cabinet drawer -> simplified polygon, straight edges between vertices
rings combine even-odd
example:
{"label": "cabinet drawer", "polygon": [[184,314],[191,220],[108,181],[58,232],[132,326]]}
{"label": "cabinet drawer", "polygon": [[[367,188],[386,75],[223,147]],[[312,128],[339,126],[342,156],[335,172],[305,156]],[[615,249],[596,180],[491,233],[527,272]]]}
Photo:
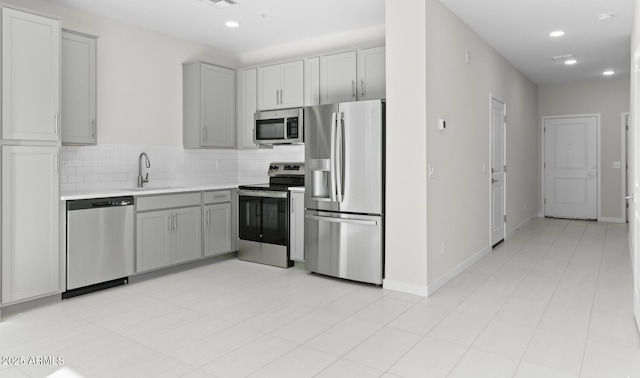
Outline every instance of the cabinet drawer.
{"label": "cabinet drawer", "polygon": [[136,201],[137,205],[137,212],[144,211],[180,207],[197,206],[201,205],[201,196],[200,192],[194,192],[192,193],[185,193],[168,195],[146,196],[138,197]]}
{"label": "cabinet drawer", "polygon": [[222,203],[227,202],[231,202],[231,190],[221,190],[219,191],[208,191],[203,193],[203,203],[206,204]]}

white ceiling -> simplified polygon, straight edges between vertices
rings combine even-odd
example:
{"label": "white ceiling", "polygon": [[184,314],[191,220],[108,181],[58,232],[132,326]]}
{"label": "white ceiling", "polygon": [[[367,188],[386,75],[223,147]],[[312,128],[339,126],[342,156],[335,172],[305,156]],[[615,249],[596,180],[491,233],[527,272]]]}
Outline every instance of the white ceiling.
{"label": "white ceiling", "polygon": [[[384,0],[234,0],[237,4],[226,8],[214,7],[209,0],[49,0],[54,2],[67,5],[140,27],[179,37],[186,40],[212,45],[233,52],[240,53],[297,41],[301,41],[323,36],[384,25]],[[229,20],[234,20],[240,23],[239,28],[228,28],[223,24]]]}
{"label": "white ceiling", "polygon": [[[635,0],[439,0],[445,5],[530,79],[539,85],[557,84],[589,81],[602,79],[602,72],[606,69],[612,69],[617,72],[613,77],[628,77],[630,68],[630,40],[635,4]],[[575,54],[578,60],[575,66],[566,66],[561,62],[553,62],[551,56]],[[598,15],[611,12],[615,16],[609,22],[598,22]],[[555,39],[548,37],[549,32],[559,29],[565,30],[565,36]]]}
{"label": "white ceiling", "polygon": [[[440,0],[517,68],[538,85],[557,84],[601,79],[603,69],[616,69],[615,77],[628,77],[630,64],[630,38],[635,0]],[[237,4],[228,8],[221,9],[208,4],[208,0],[50,0],[141,27],[238,53],[339,33],[375,27],[384,24],[384,0],[236,0]],[[552,55],[576,54],[579,63],[570,67],[551,60]],[[566,36],[552,40],[547,34],[556,29],[565,30]],[[613,20],[599,23],[597,16],[603,13],[614,13]],[[231,29],[224,26],[224,22],[232,19],[241,23],[239,28]]]}

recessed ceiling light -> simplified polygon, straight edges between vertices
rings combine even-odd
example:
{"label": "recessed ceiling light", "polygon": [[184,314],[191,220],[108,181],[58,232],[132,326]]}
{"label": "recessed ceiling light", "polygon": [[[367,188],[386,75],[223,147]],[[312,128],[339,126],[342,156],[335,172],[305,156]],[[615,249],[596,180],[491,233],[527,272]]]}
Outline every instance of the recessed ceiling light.
{"label": "recessed ceiling light", "polygon": [[227,8],[237,3],[233,0],[199,0],[209,5],[212,5],[219,8]]}
{"label": "recessed ceiling light", "polygon": [[610,21],[614,16],[614,14],[610,13],[603,13],[599,15],[598,14],[597,19],[598,21],[603,22]]}
{"label": "recessed ceiling light", "polygon": [[577,63],[577,59],[575,58],[567,58],[564,62],[565,65],[573,65]]}
{"label": "recessed ceiling light", "polygon": [[225,26],[232,28],[235,28],[239,26],[240,24],[236,21],[227,21],[226,23],[225,21]]}
{"label": "recessed ceiling light", "polygon": [[612,70],[605,70],[603,73],[603,75],[608,76],[610,76],[614,74],[616,72]]}
{"label": "recessed ceiling light", "polygon": [[557,30],[550,33],[549,34],[550,37],[560,37],[564,35],[565,33],[565,32],[561,30]]}

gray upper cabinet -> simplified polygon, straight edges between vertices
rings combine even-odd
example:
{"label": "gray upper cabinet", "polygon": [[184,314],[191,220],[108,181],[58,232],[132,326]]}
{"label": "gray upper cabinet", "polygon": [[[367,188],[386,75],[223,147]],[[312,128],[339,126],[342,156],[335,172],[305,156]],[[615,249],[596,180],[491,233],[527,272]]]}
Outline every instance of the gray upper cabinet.
{"label": "gray upper cabinet", "polygon": [[96,90],[96,52],[97,38],[89,35],[63,30],[62,37],[61,104],[61,122],[62,144],[71,145],[97,145]]}
{"label": "gray upper cabinet", "polygon": [[303,60],[267,66],[258,68],[257,77],[257,106],[258,110],[276,109],[285,108],[299,107],[304,105],[304,64]]}
{"label": "gray upper cabinet", "polygon": [[60,82],[60,21],[58,20],[9,8],[2,8],[2,139],[7,140],[42,141],[59,142]]}
{"label": "gray upper cabinet", "polygon": [[238,138],[237,149],[254,149],[259,147],[253,142],[254,124],[254,115],[257,109],[257,68],[245,69],[239,72],[239,100],[238,123]]}
{"label": "gray upper cabinet", "polygon": [[321,56],[320,73],[320,100],[322,104],[328,104],[342,102],[362,100],[381,99],[386,97],[385,47],[381,46],[334,54]]}
{"label": "gray upper cabinet", "polygon": [[358,80],[358,100],[365,100],[382,99],[386,98],[386,61],[385,46],[371,48],[358,50],[357,64],[358,64],[357,72]]}
{"label": "gray upper cabinet", "polygon": [[321,57],[321,69],[320,73],[321,77],[321,104],[329,104],[341,102],[353,101],[357,101],[357,90],[356,86],[357,80],[357,65],[356,67],[357,55],[355,50],[350,52],[328,55]]}
{"label": "gray upper cabinet", "polygon": [[235,70],[217,66],[198,61],[194,62],[183,63],[183,144],[185,148],[236,148],[236,130],[235,126],[236,102],[235,89],[236,85]]}

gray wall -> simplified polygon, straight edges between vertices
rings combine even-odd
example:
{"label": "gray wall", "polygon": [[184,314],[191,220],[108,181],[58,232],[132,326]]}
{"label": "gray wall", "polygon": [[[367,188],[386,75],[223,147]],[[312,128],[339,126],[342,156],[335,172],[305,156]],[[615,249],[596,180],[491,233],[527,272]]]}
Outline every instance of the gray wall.
{"label": "gray wall", "polygon": [[540,87],[538,93],[538,110],[540,117],[600,113],[601,129],[600,135],[601,145],[601,186],[600,199],[602,220],[624,222],[626,217],[622,191],[622,176],[626,174],[625,170],[611,167],[613,162],[623,161],[623,143],[621,125],[621,113],[629,112],[630,94],[629,79],[604,79],[586,83]]}
{"label": "gray wall", "polygon": [[[437,0],[386,0],[388,125],[387,164],[389,170],[387,182],[386,287],[421,294],[432,292],[474,260],[490,249],[490,94],[506,102],[508,115],[507,136],[507,164],[509,168],[507,182],[507,227],[509,232],[537,214],[539,186],[538,179],[538,139],[537,88]],[[447,131],[437,131],[437,118],[447,119]],[[435,168],[435,179],[427,179],[428,164]],[[465,54],[468,50],[471,54],[470,64],[465,63]],[[445,254],[440,253],[445,244]]]}

